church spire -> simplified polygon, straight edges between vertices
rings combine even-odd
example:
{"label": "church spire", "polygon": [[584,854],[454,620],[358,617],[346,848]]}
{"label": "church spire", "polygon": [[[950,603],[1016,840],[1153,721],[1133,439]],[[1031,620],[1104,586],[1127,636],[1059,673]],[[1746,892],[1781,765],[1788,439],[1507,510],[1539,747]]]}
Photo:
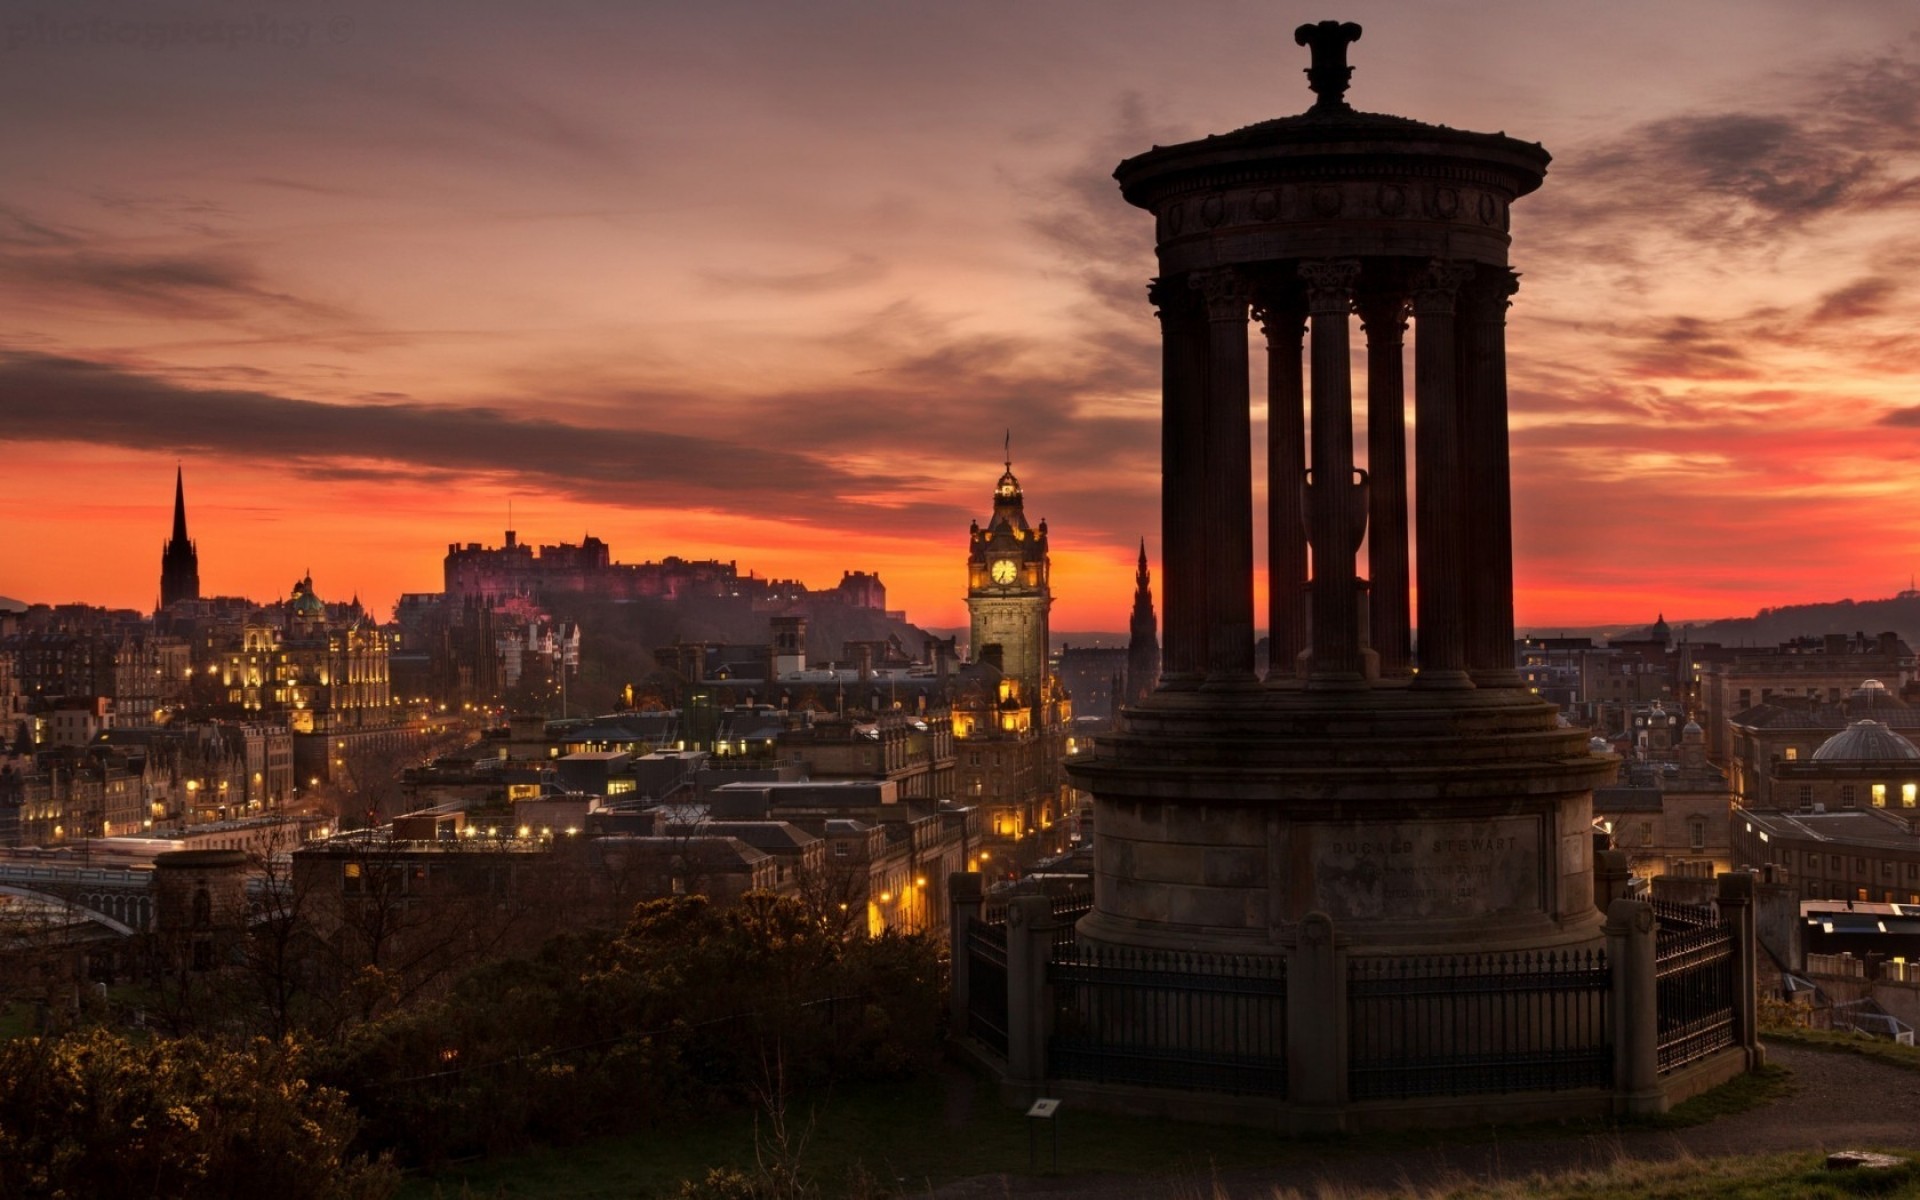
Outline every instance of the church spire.
{"label": "church spire", "polygon": [[165,608],[180,600],[199,599],[200,593],[196,545],[189,538],[184,499],[183,469],[177,465],[172,534],[163,551],[160,597],[161,607]]}
{"label": "church spire", "polygon": [[189,542],[184,499],[183,476],[183,467],[176,465],[176,489],[172,530],[172,541],[180,543]]}

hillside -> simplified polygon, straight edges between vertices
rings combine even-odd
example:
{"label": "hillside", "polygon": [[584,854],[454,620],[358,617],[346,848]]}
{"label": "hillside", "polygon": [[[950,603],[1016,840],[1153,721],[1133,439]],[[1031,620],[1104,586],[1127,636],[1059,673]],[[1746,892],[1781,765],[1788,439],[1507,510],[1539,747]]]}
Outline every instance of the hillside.
{"label": "hillside", "polygon": [[[1920,592],[1909,591],[1887,599],[1856,602],[1852,600],[1761,609],[1754,616],[1688,623],[1670,622],[1673,638],[1732,646],[1773,646],[1797,637],[1860,633],[1872,635],[1891,630],[1911,645],[1920,645]],[[1624,637],[1644,636],[1646,626],[1624,630]]]}

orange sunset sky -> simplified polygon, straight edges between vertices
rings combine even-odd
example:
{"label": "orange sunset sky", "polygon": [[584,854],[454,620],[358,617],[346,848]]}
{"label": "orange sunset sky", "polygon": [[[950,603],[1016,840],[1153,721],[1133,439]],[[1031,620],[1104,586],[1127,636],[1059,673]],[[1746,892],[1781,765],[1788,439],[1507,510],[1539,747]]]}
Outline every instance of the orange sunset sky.
{"label": "orange sunset sky", "polygon": [[875,570],[917,623],[961,624],[967,523],[986,514],[1007,428],[1032,519],[1048,518],[1055,547],[1056,629],[1124,629],[1138,537],[1158,562],[1158,331],[1143,288],[1154,271],[1150,217],[1123,204],[1109,174],[1122,156],[1306,108],[1296,23],[1328,17],[1361,21],[1353,105],[1543,142],[1555,157],[1544,189],[1515,206],[1513,262],[1525,275],[1509,326],[1519,622],[1525,627],[1746,614],[1763,605],[1892,594],[1915,568],[1920,420],[1920,9],[1884,0],[1338,3],[838,0],[783,2],[265,0],[107,5],[76,1],[0,9],[0,594],[28,601],[152,605],[178,461],[184,466],[204,592],[275,599],[309,567],[323,596],[357,594],[383,615],[401,592],[437,590],[447,542],[499,542],[509,513],[528,542],[605,538],[619,560],[709,556],[827,587],[847,568]]}

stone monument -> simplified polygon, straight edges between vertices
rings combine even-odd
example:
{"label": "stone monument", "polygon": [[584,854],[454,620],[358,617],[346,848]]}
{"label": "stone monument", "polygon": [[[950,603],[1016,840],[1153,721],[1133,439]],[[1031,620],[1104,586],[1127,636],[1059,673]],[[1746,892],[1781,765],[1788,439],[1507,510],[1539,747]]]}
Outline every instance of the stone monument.
{"label": "stone monument", "polygon": [[[1115,172],[1126,200],[1154,214],[1159,271],[1150,288],[1163,342],[1163,680],[1071,774],[1092,794],[1097,834],[1094,909],[1078,923],[1081,942],[1098,946],[1284,955],[1324,915],[1353,955],[1588,947],[1601,941],[1592,865],[1591,789],[1615,769],[1525,686],[1514,668],[1505,317],[1519,278],[1509,265],[1511,206],[1541,185],[1550,156],[1538,144],[1358,111],[1345,103],[1356,24],[1325,21],[1297,29],[1316,101],[1306,112],[1128,158]],[[1255,674],[1254,527],[1247,321],[1260,323],[1267,355],[1270,670]],[[1352,317],[1366,340],[1365,470],[1358,466],[1349,359]],[[1412,336],[1411,454],[1403,356]]]}

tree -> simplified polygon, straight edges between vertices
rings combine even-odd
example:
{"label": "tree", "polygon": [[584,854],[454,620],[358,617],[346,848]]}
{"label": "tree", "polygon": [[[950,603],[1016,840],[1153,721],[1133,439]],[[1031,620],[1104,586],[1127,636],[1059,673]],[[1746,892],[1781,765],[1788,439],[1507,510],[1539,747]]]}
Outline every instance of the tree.
{"label": "tree", "polygon": [[302,1073],[302,1055],[293,1043],[259,1041],[235,1050],[196,1039],[154,1038],[138,1044],[104,1029],[52,1039],[24,1038],[0,1044],[0,1195],[26,1197],[132,1196],[166,1198],[269,1196],[277,1200],[383,1200],[397,1190],[398,1174],[384,1161],[371,1162],[348,1152],[359,1123],[342,1092],[310,1085]]}

